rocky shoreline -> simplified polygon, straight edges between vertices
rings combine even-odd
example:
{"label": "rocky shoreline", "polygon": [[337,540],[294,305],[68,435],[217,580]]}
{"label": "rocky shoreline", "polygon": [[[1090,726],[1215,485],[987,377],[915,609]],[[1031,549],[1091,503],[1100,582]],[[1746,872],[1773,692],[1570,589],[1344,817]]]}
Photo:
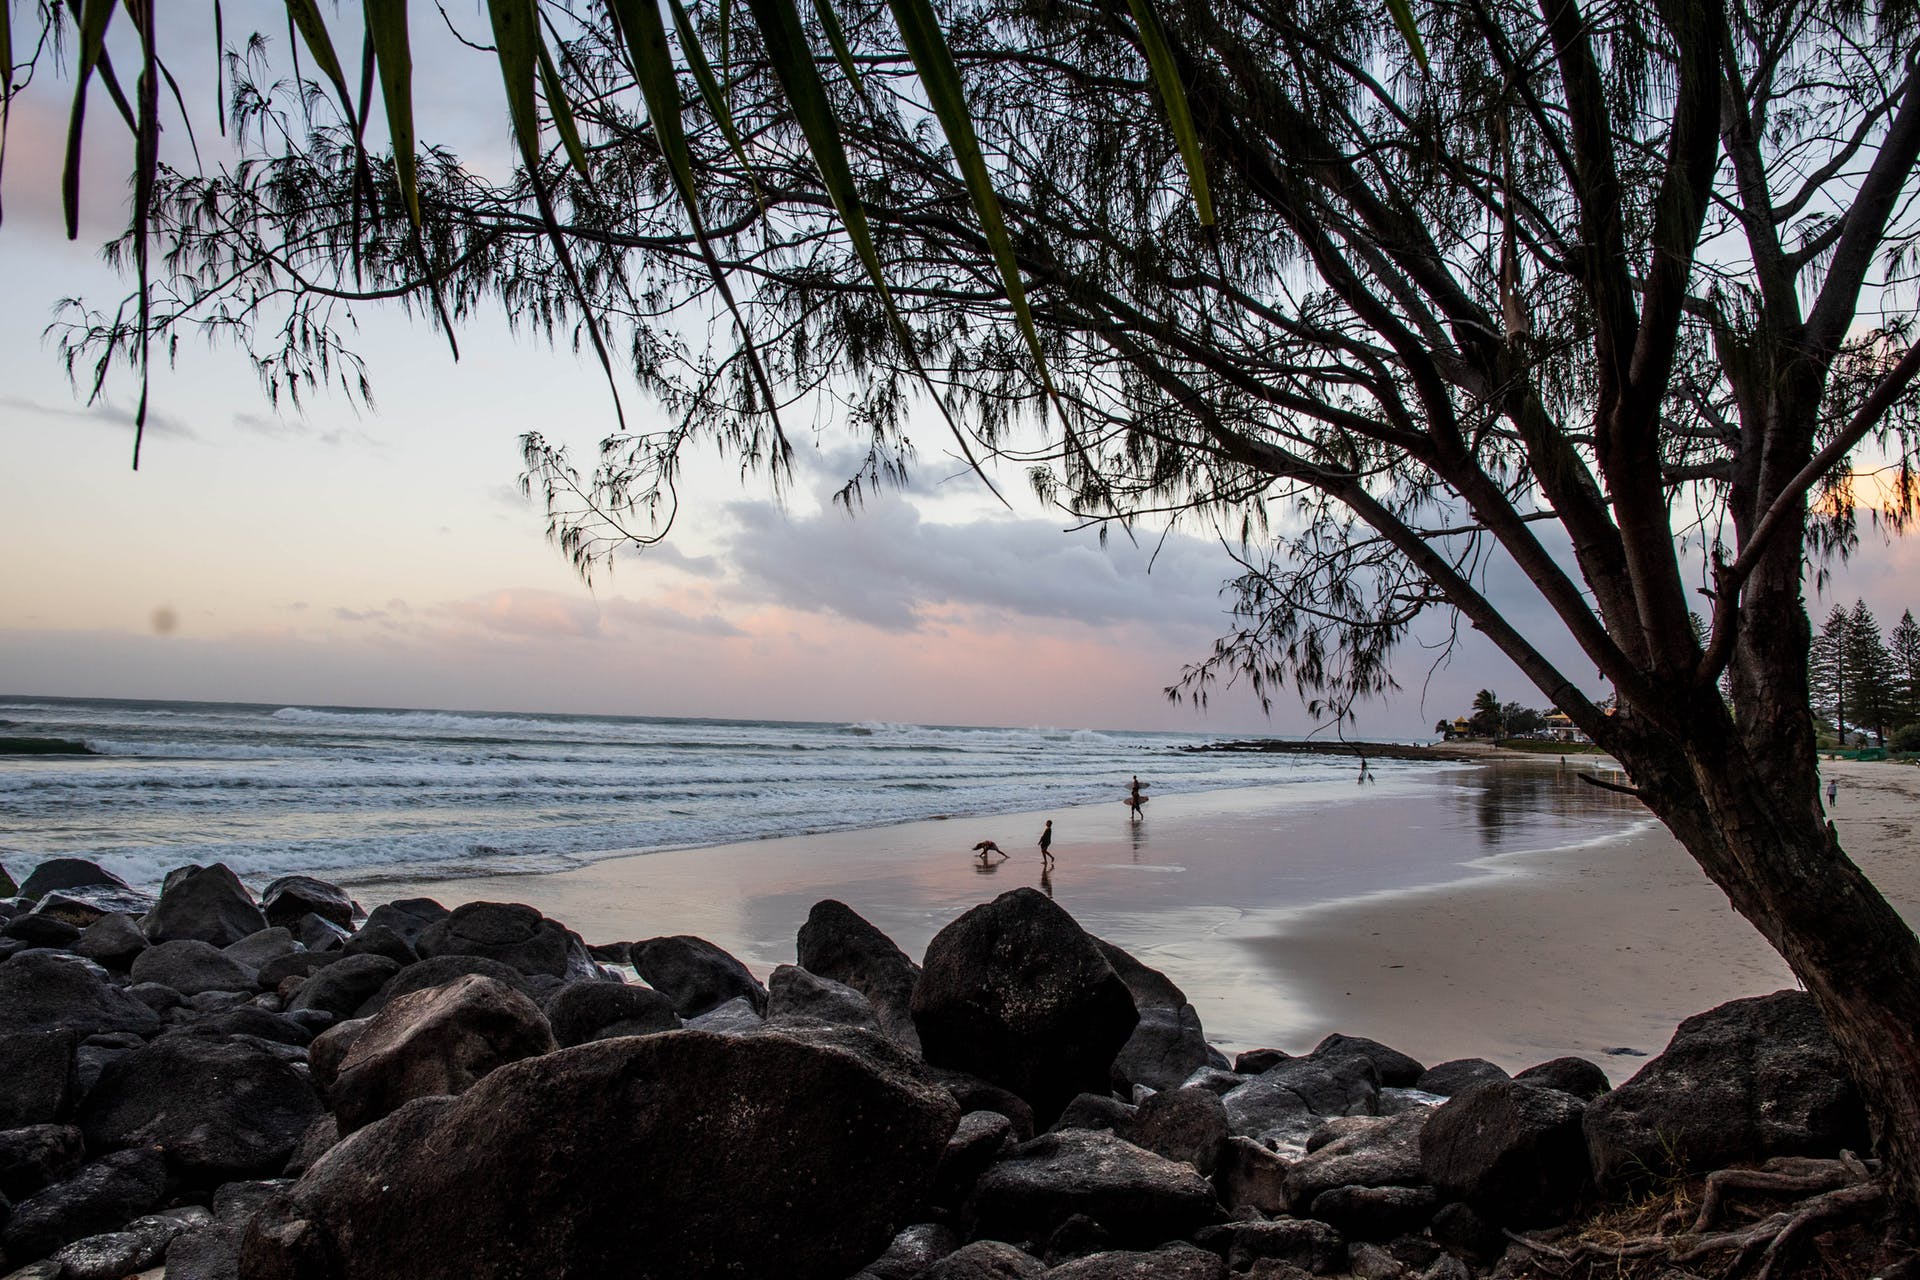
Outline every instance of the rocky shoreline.
{"label": "rocky shoreline", "polygon": [[1666,1050],[1616,1090],[1595,1063],[1564,1057],[1513,1074],[1478,1058],[1426,1065],[1373,1040],[1334,1034],[1304,1055],[1263,1048],[1228,1060],[1208,1043],[1193,1004],[1163,975],[1088,933],[1044,894],[1021,888],[964,913],[936,935],[918,965],[844,903],[820,901],[768,982],[699,937],[593,944],[526,905],[402,900],[364,912],[337,886],[293,875],[253,893],[223,866],[179,868],[154,898],[80,859],[51,859],[16,884],[0,879],[0,1277],[41,1280],[407,1277],[806,1277],[871,1280],[1414,1278],[1914,1274],[1912,1259],[1892,1253],[1861,1105],[1807,997],[1795,991],[1731,1002],[1683,1022]]}

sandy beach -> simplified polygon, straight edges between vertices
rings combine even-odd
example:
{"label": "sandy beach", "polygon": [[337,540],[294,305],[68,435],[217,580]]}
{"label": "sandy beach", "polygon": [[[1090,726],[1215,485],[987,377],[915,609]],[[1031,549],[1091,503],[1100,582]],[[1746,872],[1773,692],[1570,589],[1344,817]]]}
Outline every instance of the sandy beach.
{"label": "sandy beach", "polygon": [[[1089,928],[1164,970],[1187,991],[1213,1041],[1229,1052],[1262,1044],[1300,1053],[1334,1030],[1377,1038],[1429,1062],[1480,1055],[1515,1070],[1564,1053],[1593,1058],[1622,1080],[1665,1044],[1678,1020],[1728,999],[1792,985],[1787,969],[1659,826],[1633,804],[1573,780],[1589,764],[1494,760],[1483,766],[1382,765],[1380,786],[1335,784],[1157,796],[1144,823],[1128,822],[1123,805],[897,826],[608,859],[560,874],[447,877],[376,873],[347,879],[364,905],[401,897],[529,902],[599,943],[686,932],[714,940],[763,974],[793,958],[795,933],[815,900],[836,896],[869,917],[915,957],[939,928],[970,906],[1025,883],[1047,888]],[[1920,806],[1920,769],[1839,762],[1827,766],[1841,785],[1834,816],[1845,845],[1908,918],[1920,918],[1920,871],[1907,856]],[[1056,819],[1058,866],[1043,885],[1034,839],[1045,816]],[[979,838],[996,838],[1013,856],[984,872],[965,851]]]}

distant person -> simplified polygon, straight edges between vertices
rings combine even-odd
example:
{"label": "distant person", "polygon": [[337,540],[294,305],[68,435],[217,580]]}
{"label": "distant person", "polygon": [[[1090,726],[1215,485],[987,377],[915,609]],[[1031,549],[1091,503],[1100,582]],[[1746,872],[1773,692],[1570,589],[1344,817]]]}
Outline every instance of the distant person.
{"label": "distant person", "polygon": [[1048,819],[1038,840],[1038,846],[1043,858],[1043,868],[1049,868],[1054,864],[1054,859],[1050,852],[1050,847],[1053,839],[1052,820]]}
{"label": "distant person", "polygon": [[1142,783],[1134,774],[1127,799],[1132,819],[1138,820],[1143,817],[1143,807],[1149,798],[1144,793],[1146,787],[1151,784]]}
{"label": "distant person", "polygon": [[1827,801],[1830,808],[1833,805],[1837,797],[1837,780],[1830,779],[1827,785],[1826,792]]}
{"label": "distant person", "polygon": [[973,849],[978,855],[978,860],[981,866],[990,869],[996,865],[989,860],[995,856],[1004,861],[1010,856],[992,840],[984,840],[974,845]]}

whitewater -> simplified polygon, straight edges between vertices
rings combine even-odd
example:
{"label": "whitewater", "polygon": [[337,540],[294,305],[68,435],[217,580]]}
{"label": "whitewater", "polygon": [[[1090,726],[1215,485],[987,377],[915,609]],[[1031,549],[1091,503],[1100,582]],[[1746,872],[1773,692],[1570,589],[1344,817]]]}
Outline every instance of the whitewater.
{"label": "whitewater", "polygon": [[1191,752],[1214,736],[1044,727],[990,728],[874,723],[793,722],[211,703],[0,697],[0,735],[54,737],[85,742],[94,756],[0,756],[0,860],[17,866],[55,855],[90,857],[139,885],[154,886],[173,866],[220,861],[247,877],[387,869],[411,876],[561,870],[615,854],[701,847],[776,836],[862,829],[933,818],[990,815],[1120,800],[1132,774],[1150,780],[1155,795],[1240,787],[1324,783],[1353,777],[1353,758],[1333,743],[1326,757]]}

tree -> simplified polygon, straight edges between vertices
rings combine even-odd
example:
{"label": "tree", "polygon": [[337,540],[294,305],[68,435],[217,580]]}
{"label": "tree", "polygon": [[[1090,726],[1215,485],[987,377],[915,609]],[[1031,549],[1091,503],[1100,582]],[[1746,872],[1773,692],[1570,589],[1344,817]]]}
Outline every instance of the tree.
{"label": "tree", "polygon": [[1836,605],[1811,643],[1809,683],[1814,708],[1830,717],[1841,745],[1846,746],[1848,739],[1849,711],[1854,709],[1849,697],[1855,690],[1851,661],[1850,620],[1847,611]]}
{"label": "tree", "polygon": [[1862,726],[1873,731],[1877,745],[1884,746],[1891,713],[1893,686],[1892,661],[1881,635],[1877,619],[1862,599],[1858,599],[1848,616],[1845,633],[1846,665],[1850,670],[1855,691],[1855,717]]}
{"label": "tree", "polygon": [[[254,350],[270,384],[324,380],[353,358],[339,299],[394,298],[448,324],[495,297],[539,330],[614,349],[672,417],[665,431],[615,432],[589,475],[535,435],[526,457],[560,543],[583,567],[670,524],[677,459],[692,440],[715,439],[780,476],[794,404],[852,424],[869,448],[847,502],[912,460],[909,409],[930,387],[962,450],[1028,464],[1039,496],[1085,522],[1206,521],[1241,548],[1237,625],[1176,689],[1203,699],[1216,679],[1244,676],[1263,699],[1289,683],[1331,716],[1391,686],[1390,657],[1423,612],[1454,609],[1631,775],[1634,790],[1790,965],[1819,1005],[1878,1122],[1888,1166],[1908,1206],[1920,1205],[1920,942],[1847,857],[1818,808],[1803,570],[1856,544],[1850,456],[1869,443],[1900,470],[1887,516],[1911,516],[1919,354],[1900,295],[1879,290],[1919,234],[1920,78],[1902,11],[1830,1],[1431,0],[1418,10],[1432,60],[1424,70],[1357,0],[1131,3],[952,0],[940,11],[1008,236],[981,229],[972,153],[929,125],[952,102],[897,54],[919,28],[907,7],[837,0],[837,31],[813,31],[847,169],[836,170],[816,103],[792,94],[794,29],[757,4],[723,36],[713,7],[695,5],[677,47],[717,46],[719,95],[689,76],[666,86],[594,4],[543,3],[561,46],[540,117],[531,61],[511,86],[526,165],[492,181],[443,153],[365,161],[344,92],[276,96],[243,64],[235,112],[252,150],[247,165],[207,176],[161,171],[138,203],[168,266],[139,306],[73,315],[65,349],[79,368],[141,357],[149,341],[202,323]],[[1519,568],[1544,608],[1502,612],[1479,586],[1492,558]],[[1619,713],[1607,716],[1551,652],[1564,640],[1614,688]],[[1696,592],[1712,603],[1700,637],[1686,619]],[[1170,68],[1185,95],[1155,94]]]}
{"label": "tree", "polygon": [[1538,710],[1526,707],[1517,702],[1507,702],[1501,708],[1501,719],[1503,736],[1516,736],[1530,733],[1545,727],[1545,716]]}
{"label": "tree", "polygon": [[1920,625],[1916,625],[1911,610],[1906,610],[1890,636],[1890,656],[1895,679],[1894,724],[1902,726],[1920,723]]}
{"label": "tree", "polygon": [[1497,696],[1491,690],[1483,689],[1476,694],[1469,722],[1472,730],[1478,736],[1496,738],[1502,735],[1502,705]]}

